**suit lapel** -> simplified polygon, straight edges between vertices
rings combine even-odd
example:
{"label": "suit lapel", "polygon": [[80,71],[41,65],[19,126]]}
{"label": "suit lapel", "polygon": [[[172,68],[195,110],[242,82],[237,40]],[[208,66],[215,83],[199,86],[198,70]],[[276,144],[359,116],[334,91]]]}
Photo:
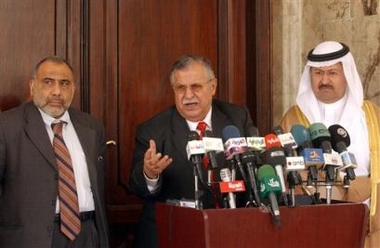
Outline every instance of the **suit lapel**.
{"label": "suit lapel", "polygon": [[222,138],[222,134],[224,127],[231,124],[226,115],[222,112],[220,110],[217,106],[218,105],[213,104],[212,115],[212,131],[214,136]]}
{"label": "suit lapel", "polygon": [[37,108],[32,102],[30,102],[25,104],[24,114],[25,124],[24,128],[31,141],[37,148],[40,152],[46,159],[54,169],[57,169],[55,161],[55,158],[51,142],[47,133],[42,117]]}
{"label": "suit lapel", "polygon": [[[212,131],[214,136],[220,138],[222,138],[223,129],[228,125],[231,125],[231,121],[227,117],[218,107],[216,104],[213,104],[212,115]],[[224,152],[221,152],[217,154],[217,163],[219,168],[223,168],[225,165],[225,159]],[[219,180],[220,180],[219,172],[216,176],[218,181]],[[223,142],[224,144],[224,139]]]}
{"label": "suit lapel", "polygon": [[171,131],[173,135],[172,136],[172,142],[173,144],[181,155],[187,159],[186,146],[188,141],[188,137],[187,137],[190,131],[185,119],[181,116],[180,115],[176,109],[174,109],[174,111],[171,125],[172,129]]}

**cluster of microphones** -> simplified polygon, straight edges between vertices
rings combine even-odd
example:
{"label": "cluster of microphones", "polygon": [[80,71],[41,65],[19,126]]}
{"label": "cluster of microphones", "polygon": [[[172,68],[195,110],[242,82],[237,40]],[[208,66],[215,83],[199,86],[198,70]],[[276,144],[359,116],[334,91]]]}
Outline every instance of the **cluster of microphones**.
{"label": "cluster of microphones", "polygon": [[[256,207],[269,210],[272,214],[276,225],[281,226],[279,205],[296,206],[295,187],[299,185],[308,188],[314,188],[313,202],[316,204],[320,203],[318,187],[324,186],[326,190],[326,203],[331,204],[331,194],[333,186],[349,187],[350,181],[356,179],[354,170],[357,166],[355,156],[346,149],[350,144],[350,137],[345,128],[337,124],[333,125],[328,128],[323,123],[313,123],[308,128],[299,124],[292,126],[289,133],[284,132],[280,125],[272,129],[273,133],[260,137],[256,128],[248,131],[248,137],[241,137],[238,128],[232,125],[227,126],[223,129],[222,138],[213,137],[212,131],[207,131],[200,140],[199,135],[196,131],[189,132],[187,150],[188,159],[194,164],[195,196],[195,208],[201,209],[202,205],[199,199],[200,195],[198,182],[207,187],[218,185],[221,193],[228,204],[227,208],[236,208],[236,193],[244,193],[247,202],[246,206]],[[224,166],[218,166],[216,157],[218,153],[223,153],[225,161]],[[213,181],[212,173],[219,173],[219,181]],[[302,179],[300,172],[307,175],[307,179]],[[205,168],[205,158],[207,158],[206,169]]]}

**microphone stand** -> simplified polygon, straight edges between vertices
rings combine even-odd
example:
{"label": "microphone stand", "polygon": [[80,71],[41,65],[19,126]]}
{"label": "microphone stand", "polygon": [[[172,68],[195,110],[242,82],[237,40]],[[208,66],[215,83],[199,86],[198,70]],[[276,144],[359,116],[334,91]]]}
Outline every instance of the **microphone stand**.
{"label": "microphone stand", "polygon": [[194,190],[195,208],[199,210],[200,209],[202,209],[202,205],[200,201],[200,197],[201,193],[199,189],[198,180],[199,180],[198,176],[199,177],[197,169],[195,163],[193,168],[194,180],[194,186],[195,186]]}
{"label": "microphone stand", "polygon": [[333,166],[329,165],[327,165],[326,172],[326,178],[325,180],[326,184],[325,189],[326,187],[326,202],[327,204],[331,204],[332,190],[332,185],[334,181],[335,176],[334,175],[334,170]]}
{"label": "microphone stand", "polygon": [[237,164],[237,166],[239,169],[241,176],[243,180],[246,185],[246,188],[248,200],[246,204],[246,207],[250,207],[255,205],[254,203],[252,191],[252,188],[247,178],[241,159],[239,155],[237,155],[231,160],[234,160],[235,168]]}
{"label": "microphone stand", "polygon": [[299,175],[298,171],[289,171],[287,178],[287,182],[288,181],[291,201],[289,205],[289,207],[295,207],[295,186],[298,185],[302,184],[302,180],[300,177],[300,173]]}
{"label": "microphone stand", "polygon": [[[249,192],[249,198],[253,203],[253,200],[257,208],[261,206],[261,201],[259,196],[258,187],[257,189],[256,175],[254,169],[254,164],[256,157],[254,153],[250,151],[247,151],[240,156],[242,156],[242,160],[246,166],[246,169],[248,173],[249,178],[250,179],[246,181],[249,182],[250,191]],[[252,199],[254,196],[254,200]]]}

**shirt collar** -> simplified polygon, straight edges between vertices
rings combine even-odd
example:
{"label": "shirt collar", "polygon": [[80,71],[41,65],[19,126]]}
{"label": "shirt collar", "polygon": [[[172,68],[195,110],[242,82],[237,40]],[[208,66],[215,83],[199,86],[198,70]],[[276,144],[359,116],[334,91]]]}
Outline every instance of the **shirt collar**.
{"label": "shirt collar", "polygon": [[51,124],[56,123],[58,123],[60,121],[67,122],[65,123],[70,123],[70,117],[68,111],[66,110],[63,115],[59,118],[57,119],[49,115],[39,108],[38,109],[41,114],[42,118],[44,122],[47,127],[51,127]]}
{"label": "shirt collar", "polygon": [[[210,107],[210,109],[205,117],[202,121],[206,123],[207,125],[207,130],[212,130],[211,116],[212,112],[212,107]],[[186,121],[187,123],[191,131],[197,130],[196,129],[199,122],[194,122],[187,120]]]}

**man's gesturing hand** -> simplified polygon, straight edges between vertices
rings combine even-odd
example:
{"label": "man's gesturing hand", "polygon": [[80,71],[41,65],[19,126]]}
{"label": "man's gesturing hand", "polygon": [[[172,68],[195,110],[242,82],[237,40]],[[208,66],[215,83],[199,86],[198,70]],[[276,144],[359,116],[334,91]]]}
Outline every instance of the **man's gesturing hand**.
{"label": "man's gesturing hand", "polygon": [[144,166],[143,168],[145,175],[152,179],[156,179],[161,172],[172,162],[172,158],[171,158],[167,155],[162,155],[161,153],[157,153],[156,149],[156,145],[154,141],[152,140],[149,141],[150,145],[149,149],[145,152],[144,159]]}

